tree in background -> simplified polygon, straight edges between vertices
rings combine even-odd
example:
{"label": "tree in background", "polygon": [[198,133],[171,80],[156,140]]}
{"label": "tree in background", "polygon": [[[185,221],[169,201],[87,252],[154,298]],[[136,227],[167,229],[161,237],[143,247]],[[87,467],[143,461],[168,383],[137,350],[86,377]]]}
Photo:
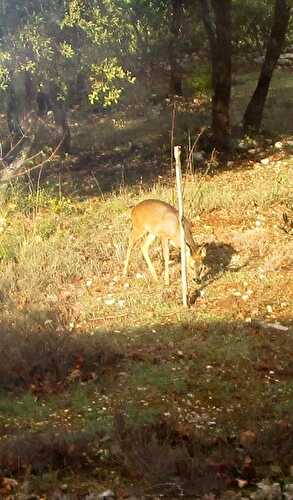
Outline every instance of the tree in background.
{"label": "tree in background", "polygon": [[7,103],[7,120],[15,143],[25,136],[35,139],[38,112],[37,105],[43,98],[53,112],[55,123],[62,130],[61,147],[65,152],[70,150],[70,133],[66,112],[70,99],[82,78],[85,83],[82,92],[86,93],[91,104],[101,100],[106,107],[118,101],[122,90],[121,81],[132,81],[130,73],[122,68],[118,60],[120,56],[131,49],[131,37],[125,27],[123,12],[118,2],[106,0],[89,4],[79,0],[71,0],[65,1],[57,0],[47,3],[36,0],[14,0],[9,3],[1,2],[3,24],[0,42],[0,90]]}
{"label": "tree in background", "polygon": [[226,0],[200,0],[202,9],[202,18],[208,36],[210,47],[210,54],[212,73],[213,96],[212,101],[212,127],[213,139],[215,146],[221,150],[230,150],[230,108],[231,86],[232,28],[231,18],[232,12],[232,0]]}
{"label": "tree in background", "polygon": [[244,132],[253,131],[259,131],[261,124],[265,102],[267,97],[272,76],[284,45],[286,35],[292,10],[292,0],[275,0],[273,20],[271,31],[264,60],[258,82],[256,88],[244,114]]}
{"label": "tree in background", "polygon": [[177,95],[181,96],[183,94],[182,87],[182,69],[180,63],[181,54],[180,51],[180,40],[183,36],[182,32],[183,22],[183,0],[170,0],[171,2],[170,30],[169,51],[170,75],[170,91],[171,95]]}
{"label": "tree in background", "polygon": [[62,36],[59,24],[64,14],[63,2],[53,0],[48,7],[36,0],[26,1],[14,0],[8,3],[2,2],[2,18],[5,22],[5,29],[2,28],[0,46],[0,90],[6,101],[7,120],[14,142],[18,142],[23,137],[35,139],[38,112],[37,107],[37,97],[39,91],[46,89],[57,127],[61,128],[63,136],[62,145],[65,151],[70,148],[70,136],[64,104],[66,84],[66,76],[63,80],[61,70],[64,62],[73,56],[70,46]]}
{"label": "tree in background", "polygon": [[[86,100],[100,107],[107,107],[119,102],[124,87],[133,81],[133,74],[145,79],[145,73],[150,75],[145,86],[150,95],[157,86],[157,72],[152,70],[158,68],[171,94],[184,94],[184,64],[194,65],[194,75],[198,70],[198,64],[188,60],[188,55],[197,51],[204,65],[211,66],[213,96],[212,101],[212,129],[214,145],[220,150],[230,149],[230,124],[231,64],[232,52],[244,60],[248,53],[255,56],[256,51],[262,52],[268,32],[268,21],[270,14],[270,1],[229,0],[200,0],[195,3],[190,0],[54,0],[47,2],[40,0],[3,0],[0,5],[2,24],[0,28],[0,91],[7,102],[7,115],[9,127],[17,142],[24,134],[28,136],[39,115],[45,120],[44,108],[52,110],[57,128],[61,129],[63,150],[70,151],[70,131],[67,119],[67,109],[76,104],[84,105]],[[273,70],[280,53],[288,24],[291,0],[275,0],[274,20],[266,57],[257,89],[245,114],[245,128],[259,128],[264,104]],[[210,48],[210,57],[206,56],[207,41]],[[232,32],[232,17],[235,26]]]}
{"label": "tree in background", "polygon": [[272,0],[254,0],[252,3],[251,0],[234,0],[232,12],[233,32],[232,37],[234,54],[239,56],[248,60],[253,60],[256,56],[260,56],[264,53],[266,46],[266,42],[269,36],[270,31],[272,4]]}

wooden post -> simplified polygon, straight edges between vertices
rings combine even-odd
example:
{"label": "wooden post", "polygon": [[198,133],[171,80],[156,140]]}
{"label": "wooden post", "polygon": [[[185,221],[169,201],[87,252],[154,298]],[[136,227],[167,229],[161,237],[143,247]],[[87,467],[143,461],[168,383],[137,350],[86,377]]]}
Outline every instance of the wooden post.
{"label": "wooden post", "polygon": [[184,221],[184,210],[183,203],[182,184],[181,161],[180,157],[181,153],[181,146],[175,146],[174,149],[175,164],[176,170],[176,181],[178,201],[179,222],[180,226],[180,236],[181,258],[181,276],[182,292],[182,296],[183,306],[187,307],[188,303],[187,302],[188,291],[187,282],[187,273],[186,252],[186,248],[184,228],[183,219]]}

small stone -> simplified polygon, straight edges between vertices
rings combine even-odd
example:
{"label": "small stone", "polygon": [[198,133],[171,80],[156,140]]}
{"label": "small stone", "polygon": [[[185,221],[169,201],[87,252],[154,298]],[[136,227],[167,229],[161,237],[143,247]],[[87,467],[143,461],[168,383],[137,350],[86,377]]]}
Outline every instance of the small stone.
{"label": "small stone", "polygon": [[113,491],[111,490],[105,490],[103,493],[99,494],[97,498],[101,500],[111,500],[115,498],[115,495]]}
{"label": "small stone", "polygon": [[274,500],[282,500],[282,494],[281,485],[278,483],[273,483],[273,485],[271,487],[271,499]]}
{"label": "small stone", "polygon": [[289,484],[287,484],[284,489],[284,498],[287,500],[293,500],[293,484],[291,483]]}

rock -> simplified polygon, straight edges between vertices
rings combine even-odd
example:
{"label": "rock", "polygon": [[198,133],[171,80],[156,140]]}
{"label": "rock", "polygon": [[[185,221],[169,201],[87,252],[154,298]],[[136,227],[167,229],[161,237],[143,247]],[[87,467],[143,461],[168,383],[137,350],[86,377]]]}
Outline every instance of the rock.
{"label": "rock", "polygon": [[254,62],[257,62],[255,63],[259,64],[263,63],[264,59],[264,56],[260,56],[256,58],[255,57]]}
{"label": "rock", "polygon": [[109,489],[110,490],[106,490],[97,496],[98,499],[101,500],[113,500],[115,499],[115,495],[113,491]]}
{"label": "rock", "polygon": [[261,490],[257,490],[257,491],[251,494],[250,496],[251,500],[267,500],[267,497],[265,492]]}
{"label": "rock", "polygon": [[269,480],[265,480],[257,484],[258,490],[255,492],[251,494],[250,498],[253,500],[282,500],[282,493],[281,486],[279,483],[275,483],[271,484]]}
{"label": "rock", "polygon": [[282,149],[283,145],[284,144],[280,141],[277,141],[274,145],[276,149]]}
{"label": "rock", "polygon": [[279,59],[278,64],[280,66],[291,66],[292,62],[290,60],[286,59]]}
{"label": "rock", "polygon": [[243,150],[248,150],[250,148],[250,144],[249,144],[243,140],[240,140],[238,144],[238,149]]}
{"label": "rock", "polygon": [[284,489],[284,496],[285,500],[293,500],[293,484],[287,484]]}
{"label": "rock", "polygon": [[260,160],[261,164],[266,165],[268,165],[270,161],[270,159],[269,158],[265,158]]}
{"label": "rock", "polygon": [[282,494],[281,485],[278,483],[273,483],[271,487],[271,495],[270,500],[282,500]]}
{"label": "rock", "polygon": [[285,54],[281,54],[280,59],[287,59],[292,60],[293,63],[293,53],[283,53]]}

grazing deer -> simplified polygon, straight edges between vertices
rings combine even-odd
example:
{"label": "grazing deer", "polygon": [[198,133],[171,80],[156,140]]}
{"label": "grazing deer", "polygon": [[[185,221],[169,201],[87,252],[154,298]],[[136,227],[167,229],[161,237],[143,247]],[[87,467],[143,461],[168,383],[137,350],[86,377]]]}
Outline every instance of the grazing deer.
{"label": "grazing deer", "polygon": [[[148,251],[151,244],[158,238],[161,240],[162,246],[165,269],[164,274],[164,282],[169,285],[169,241],[175,248],[180,248],[180,228],[178,211],[169,204],[159,200],[153,199],[148,199],[141,202],[132,209],[131,215],[133,227],[130,237],[123,273],[126,277],[131,252],[135,242],[144,236],[147,236],[141,246],[141,250],[150,272],[154,280],[158,280],[157,275],[150,258]],[[192,235],[190,222],[184,218],[184,230],[187,249],[188,266],[197,273],[201,266],[203,258],[203,246],[195,244]]]}

